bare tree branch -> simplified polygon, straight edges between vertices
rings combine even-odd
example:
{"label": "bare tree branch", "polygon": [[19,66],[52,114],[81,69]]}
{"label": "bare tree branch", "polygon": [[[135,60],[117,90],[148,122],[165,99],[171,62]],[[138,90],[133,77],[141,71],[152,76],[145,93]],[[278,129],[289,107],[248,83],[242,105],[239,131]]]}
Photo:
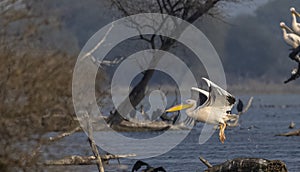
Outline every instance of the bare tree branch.
{"label": "bare tree branch", "polygon": [[97,43],[95,47],[94,47],[88,52],[83,55],[80,60],[86,59],[85,58],[90,56],[93,60],[93,62],[96,62],[97,61],[95,57],[91,55],[106,41],[106,39],[107,37],[111,31],[114,26],[114,24],[113,22],[101,40]]}
{"label": "bare tree branch", "polygon": [[76,132],[81,130],[81,128],[82,127],[78,126],[72,130],[71,131],[62,133],[54,137],[50,137],[49,140],[49,141],[54,142],[59,140],[63,138],[71,135],[75,133]]}
{"label": "bare tree branch", "polygon": [[219,2],[221,0],[207,0],[197,11],[188,18],[186,20],[191,23],[193,23],[195,21],[204,14],[206,14],[209,10],[215,6],[215,4]]}

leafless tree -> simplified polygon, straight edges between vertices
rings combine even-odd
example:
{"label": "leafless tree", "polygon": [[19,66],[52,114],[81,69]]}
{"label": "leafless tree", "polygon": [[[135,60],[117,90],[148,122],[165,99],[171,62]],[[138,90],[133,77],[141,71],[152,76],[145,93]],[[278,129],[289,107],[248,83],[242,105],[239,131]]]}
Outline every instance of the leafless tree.
{"label": "leafless tree", "polygon": [[[125,1],[119,0],[111,0],[113,7],[115,7],[121,12],[123,16],[128,16],[140,13],[159,13],[166,14],[180,18],[190,23],[194,23],[198,19],[204,15],[207,14],[213,15],[219,11],[215,8],[219,2],[223,0],[150,0],[152,1],[134,0]],[[146,95],[146,87],[149,82],[154,74],[154,70],[148,70],[143,73],[142,79],[135,86],[131,91],[129,95],[129,99],[133,107],[136,107]],[[145,41],[149,44],[151,49],[157,49],[167,51],[171,49],[175,45],[176,41],[173,39],[154,34],[149,36],[140,35],[140,39]],[[119,123],[123,120],[128,120],[120,115],[118,111],[114,111],[116,112],[108,118],[108,123],[112,126]],[[128,102],[123,102],[118,108],[128,107]],[[157,59],[153,58],[152,63],[154,66],[158,63]],[[126,111],[122,110],[124,112],[130,113],[130,108]],[[233,2],[238,2],[238,0],[227,0]],[[170,31],[173,32],[175,29]]]}

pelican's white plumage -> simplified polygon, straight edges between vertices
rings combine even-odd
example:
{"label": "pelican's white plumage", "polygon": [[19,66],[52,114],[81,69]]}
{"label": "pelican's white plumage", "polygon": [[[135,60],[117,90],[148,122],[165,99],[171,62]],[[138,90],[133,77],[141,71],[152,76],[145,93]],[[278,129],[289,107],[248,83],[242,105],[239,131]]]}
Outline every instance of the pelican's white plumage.
{"label": "pelican's white plumage", "polygon": [[297,16],[300,17],[300,14],[296,11],[294,7],[290,8],[290,9],[292,16],[292,28],[295,33],[299,35],[300,35],[300,23],[297,22]]}
{"label": "pelican's white plumage", "polygon": [[[300,45],[300,38],[297,34],[293,33],[293,31],[283,22],[281,22],[280,25],[281,29],[282,27],[283,34],[283,38],[287,44],[291,46],[295,49],[296,48]],[[289,33],[287,32],[288,30],[289,32]]]}
{"label": "pelican's white plumage", "polygon": [[[235,98],[229,93],[211,81],[205,78],[203,78],[206,82],[208,84],[209,90],[208,92],[204,90],[198,88],[192,87],[191,89],[195,91],[197,91],[203,94],[207,97],[207,99],[203,104],[192,111],[190,111],[187,115],[198,121],[207,123],[214,124],[224,123],[229,120],[228,118],[228,114],[227,112],[231,111],[232,108],[235,102]],[[187,101],[191,101],[190,99]]]}
{"label": "pelican's white plumage", "polygon": [[220,129],[219,136],[223,144],[226,138],[224,133],[226,126],[226,122],[231,119],[235,118],[235,116],[229,113],[235,103],[235,97],[211,81],[205,78],[203,78],[207,84],[209,89],[208,91],[203,90],[198,88],[192,87],[191,90],[196,91],[202,94],[208,99],[204,102],[201,106],[197,107],[197,100],[188,99],[185,104],[177,105],[166,110],[166,112],[172,112],[184,109],[186,109],[186,114],[197,121],[216,125],[220,125]]}

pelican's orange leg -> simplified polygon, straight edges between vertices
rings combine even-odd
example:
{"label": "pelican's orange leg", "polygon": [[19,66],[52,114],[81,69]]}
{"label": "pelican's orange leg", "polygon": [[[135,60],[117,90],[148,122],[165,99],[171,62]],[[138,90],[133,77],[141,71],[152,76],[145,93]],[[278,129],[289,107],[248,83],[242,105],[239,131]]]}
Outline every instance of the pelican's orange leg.
{"label": "pelican's orange leg", "polygon": [[220,129],[219,134],[219,138],[222,143],[224,143],[225,139],[226,139],[225,134],[226,123],[220,123]]}

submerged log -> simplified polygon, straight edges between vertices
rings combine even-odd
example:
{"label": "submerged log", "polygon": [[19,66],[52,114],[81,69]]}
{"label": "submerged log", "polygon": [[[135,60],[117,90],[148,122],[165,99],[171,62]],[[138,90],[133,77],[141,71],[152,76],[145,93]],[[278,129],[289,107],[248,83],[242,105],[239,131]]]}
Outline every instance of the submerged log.
{"label": "submerged log", "polygon": [[285,163],[279,160],[270,160],[258,158],[238,158],[231,160],[229,160],[221,164],[212,166],[212,167],[207,165],[208,161],[207,161],[203,158],[202,158],[208,167],[209,168],[204,171],[209,172],[220,172],[239,171],[253,171],[272,172],[287,172],[287,169]]}
{"label": "submerged log", "polygon": [[172,126],[171,125],[164,122],[139,122],[125,121],[125,120],[123,121],[117,125],[113,125],[111,126],[114,130],[119,131],[132,131],[136,132],[153,131],[163,131],[168,129]]}
{"label": "submerged log", "polygon": [[300,129],[297,130],[285,133],[274,135],[277,136],[287,136],[285,137],[292,136],[300,136]]}

